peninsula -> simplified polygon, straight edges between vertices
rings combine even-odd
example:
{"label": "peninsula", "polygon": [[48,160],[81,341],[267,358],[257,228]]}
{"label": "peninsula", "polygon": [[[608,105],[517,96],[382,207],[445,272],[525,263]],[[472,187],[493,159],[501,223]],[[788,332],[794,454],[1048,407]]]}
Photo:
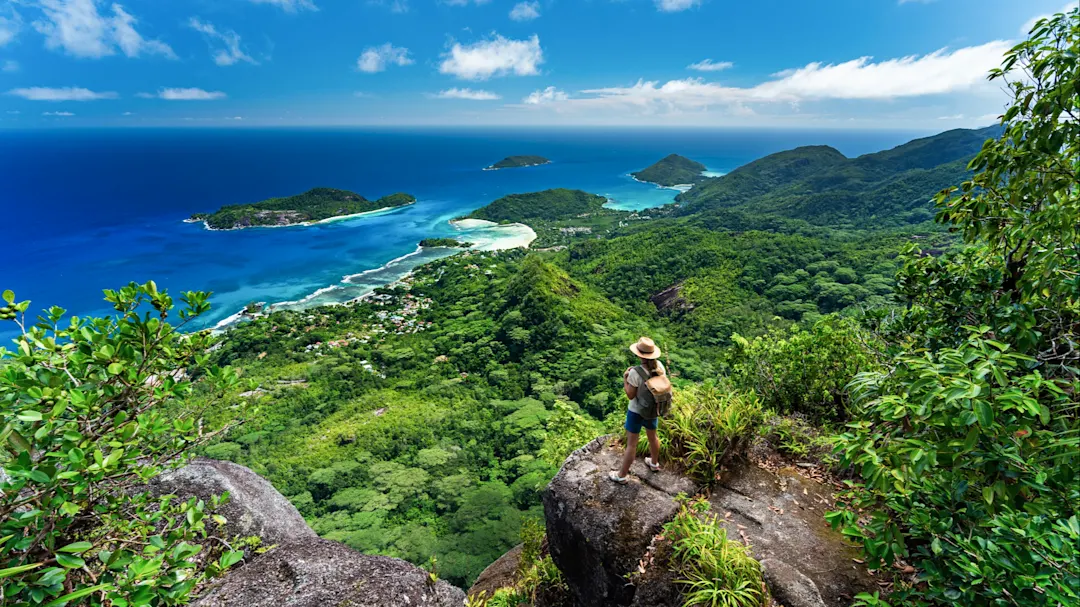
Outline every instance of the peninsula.
{"label": "peninsula", "polygon": [[520,223],[528,226],[538,235],[532,246],[545,247],[565,245],[578,240],[602,237],[629,221],[639,219],[638,214],[607,207],[608,198],[579,190],[559,188],[542,191],[504,196],[474,211],[463,219],[479,219],[503,224]]}
{"label": "peninsula", "polygon": [[520,168],[551,164],[550,160],[541,156],[529,155],[520,155],[516,156],[509,156],[490,166],[483,170],[495,170],[513,168]]}
{"label": "peninsula", "polygon": [[371,201],[351,191],[319,187],[295,196],[275,198],[249,204],[227,205],[212,213],[197,213],[190,216],[189,222],[204,222],[208,229],[217,230],[240,229],[250,227],[273,227],[305,224],[356,215],[411,204],[416,201],[414,196],[403,193],[396,193]]}
{"label": "peninsula", "polygon": [[634,178],[640,181],[652,183],[667,187],[672,187],[682,185],[692,185],[706,179],[701,173],[707,170],[706,166],[700,163],[676,154],[671,154],[654,164],[642,170],[630,173]]}

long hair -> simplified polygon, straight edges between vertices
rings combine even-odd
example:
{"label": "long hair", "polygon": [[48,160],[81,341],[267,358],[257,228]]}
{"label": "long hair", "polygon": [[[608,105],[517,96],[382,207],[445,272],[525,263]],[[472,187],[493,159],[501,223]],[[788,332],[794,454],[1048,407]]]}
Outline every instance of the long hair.
{"label": "long hair", "polygon": [[647,359],[638,357],[642,366],[648,371],[652,374],[658,374],[659,370],[658,359]]}

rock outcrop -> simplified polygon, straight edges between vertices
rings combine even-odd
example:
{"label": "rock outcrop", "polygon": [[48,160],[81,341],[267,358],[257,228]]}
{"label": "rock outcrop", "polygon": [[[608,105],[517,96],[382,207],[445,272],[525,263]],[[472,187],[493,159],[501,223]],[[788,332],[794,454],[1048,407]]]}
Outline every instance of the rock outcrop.
{"label": "rock outcrop", "polygon": [[856,593],[870,589],[874,586],[872,578],[854,559],[859,558],[858,550],[845,543],[825,522],[824,513],[835,505],[831,493],[823,486],[788,469],[775,474],[749,463],[742,463],[728,472],[713,492],[710,501],[713,511],[727,528],[731,538],[740,539],[750,546],[753,556],[761,562],[766,583],[775,598],[787,607],[847,607]]}
{"label": "rock outcrop", "polygon": [[[636,477],[626,486],[611,483],[606,474],[617,466],[622,449],[609,437],[603,437],[573,453],[545,492],[544,503],[550,553],[581,607],[619,606],[675,606],[681,604],[680,591],[671,572],[667,570],[669,545],[653,540],[678,509],[675,494],[696,494],[701,488],[687,478],[666,472],[652,473],[638,460],[632,469]],[[776,474],[740,460],[711,491],[710,508],[729,532],[729,538],[748,544],[752,553],[762,564],[764,579],[774,598],[786,607],[848,607],[856,593],[874,589],[873,578],[854,560],[859,554],[825,523],[823,513],[833,505],[828,489],[789,470]],[[645,573],[638,570],[645,557]],[[638,572],[630,582],[626,574]]]}
{"label": "rock outcrop", "polygon": [[157,495],[174,494],[185,500],[195,496],[208,502],[212,496],[228,491],[231,499],[217,513],[226,517],[225,534],[231,537],[259,536],[263,546],[275,546],[266,552],[231,570],[204,590],[194,605],[200,607],[319,607],[330,605],[344,607],[461,607],[466,599],[463,591],[443,581],[432,583],[426,571],[402,560],[361,554],[342,544],[318,538],[290,502],[261,477],[245,467],[228,462],[198,458],[186,466],[155,479],[150,486]]}
{"label": "rock outcrop", "polygon": [[544,493],[543,498],[550,554],[582,607],[630,605],[635,589],[624,576],[637,569],[639,560],[662,527],[679,510],[674,495],[696,493],[700,487],[688,479],[668,472],[651,473],[640,460],[631,468],[635,476],[626,486],[608,480],[608,472],[618,467],[623,449],[609,435],[595,440],[572,454]]}
{"label": "rock outcrop", "polygon": [[267,481],[246,467],[225,461],[197,458],[186,466],[162,475],[151,482],[151,489],[156,495],[175,494],[185,500],[195,495],[208,503],[212,497],[228,492],[231,499],[216,512],[226,518],[225,533],[229,538],[256,536],[261,538],[263,547],[295,540],[318,538],[316,533],[308,526],[296,508]]}
{"label": "rock outcrop", "polygon": [[461,607],[466,599],[463,591],[443,581],[430,583],[426,572],[404,561],[387,557],[363,555],[337,542],[319,539],[305,539],[272,549],[238,570],[231,572],[205,592],[192,607]]}
{"label": "rock outcrop", "polygon": [[487,597],[491,597],[498,589],[513,586],[520,564],[522,555],[523,545],[519,544],[506,553],[482,571],[468,592],[469,597],[485,593]]}

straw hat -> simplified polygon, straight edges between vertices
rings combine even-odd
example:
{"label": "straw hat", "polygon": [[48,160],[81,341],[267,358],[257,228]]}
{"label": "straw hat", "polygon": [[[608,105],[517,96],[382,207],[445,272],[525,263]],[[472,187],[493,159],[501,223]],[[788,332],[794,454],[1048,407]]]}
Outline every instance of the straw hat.
{"label": "straw hat", "polygon": [[653,340],[647,337],[640,337],[638,341],[629,347],[630,351],[639,357],[645,359],[658,359],[661,355],[661,351],[655,344]]}

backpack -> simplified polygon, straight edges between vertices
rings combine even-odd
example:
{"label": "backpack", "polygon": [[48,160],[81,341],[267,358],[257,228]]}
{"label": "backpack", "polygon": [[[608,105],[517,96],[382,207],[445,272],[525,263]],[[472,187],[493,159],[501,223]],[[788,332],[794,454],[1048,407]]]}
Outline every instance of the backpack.
{"label": "backpack", "polygon": [[644,366],[640,365],[634,369],[644,381],[643,386],[645,390],[639,388],[638,397],[646,408],[655,412],[656,417],[667,416],[670,411],[673,393],[671,384],[666,374],[652,375]]}

